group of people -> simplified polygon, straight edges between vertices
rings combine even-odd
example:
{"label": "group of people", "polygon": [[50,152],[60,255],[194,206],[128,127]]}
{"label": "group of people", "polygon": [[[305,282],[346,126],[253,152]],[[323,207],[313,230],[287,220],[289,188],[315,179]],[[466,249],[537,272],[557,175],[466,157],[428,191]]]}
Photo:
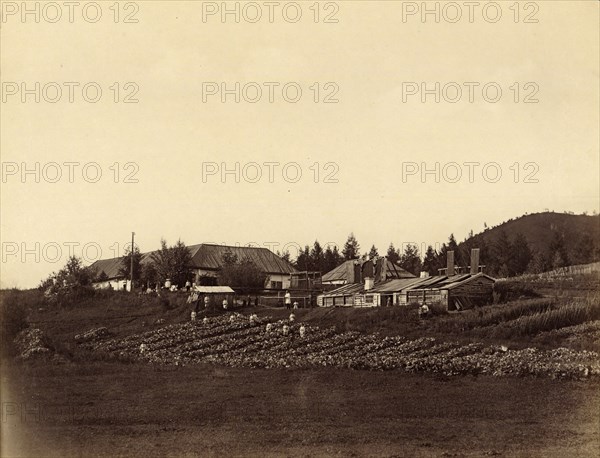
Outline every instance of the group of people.
{"label": "group of people", "polygon": [[287,309],[298,309],[299,305],[297,301],[294,301],[292,305],[292,300],[291,295],[289,291],[286,291],[285,295],[284,296],[284,302]]}

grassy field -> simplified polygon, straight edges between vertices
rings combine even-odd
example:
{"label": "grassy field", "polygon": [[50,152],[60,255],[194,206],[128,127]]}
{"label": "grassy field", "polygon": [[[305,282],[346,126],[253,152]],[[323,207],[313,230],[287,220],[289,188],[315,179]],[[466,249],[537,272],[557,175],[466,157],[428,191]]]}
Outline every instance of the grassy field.
{"label": "grassy field", "polygon": [[598,384],[531,379],[498,379],[486,377],[437,378],[389,372],[373,372],[342,370],[244,370],[210,366],[166,367],[92,362],[60,365],[38,364],[3,367],[3,456],[496,456],[598,456]]}
{"label": "grassy field", "polygon": [[[70,308],[46,307],[35,292],[3,294],[3,313],[8,298],[25,309],[27,322],[45,332],[50,345],[61,355],[61,359],[18,362],[4,358],[2,368],[2,456],[426,456],[597,456],[600,451],[600,384],[595,380],[575,381],[512,377],[416,375],[396,370],[384,372],[326,368],[296,369],[243,369],[200,364],[182,367],[106,361],[78,348],[74,335],[105,325],[116,339],[190,319],[184,296],[171,296],[169,305],[155,298],[133,297],[123,293],[105,294]],[[583,290],[566,293],[562,288],[559,294],[520,299],[455,314],[444,314],[422,321],[411,308],[345,309],[303,309],[295,311],[298,321],[325,328],[334,325],[339,332],[353,331],[411,338],[427,336],[464,342],[504,343],[513,348],[532,346],[551,349],[563,345],[577,349],[598,350],[600,331],[597,291]],[[289,310],[260,308],[243,310],[278,319],[287,318]]]}

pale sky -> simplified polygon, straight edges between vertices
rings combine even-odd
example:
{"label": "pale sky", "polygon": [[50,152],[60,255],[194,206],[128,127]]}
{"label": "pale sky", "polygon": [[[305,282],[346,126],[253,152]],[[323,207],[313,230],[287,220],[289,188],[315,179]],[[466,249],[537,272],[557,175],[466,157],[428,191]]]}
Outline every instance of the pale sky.
{"label": "pale sky", "polygon": [[[468,8],[460,1],[462,18],[452,24],[456,12],[440,2],[440,22],[429,14],[423,23],[420,13],[402,17],[422,2],[322,1],[316,24],[314,2],[298,2],[302,17],[294,24],[295,6],[280,1],[270,23],[268,4],[229,2],[230,9],[240,6],[240,19],[202,14],[222,2],[137,1],[129,10],[121,9],[116,24],[111,2],[99,2],[103,16],[93,24],[94,9],[74,10],[71,24],[66,5],[55,23],[57,12],[40,1],[40,22],[32,14],[21,17],[20,2],[3,2],[0,38],[2,91],[0,141],[3,168],[1,201],[2,287],[32,287],[66,262],[70,250],[89,261],[121,254],[133,231],[143,252],[158,248],[162,236],[171,244],[180,238],[188,245],[206,242],[289,248],[294,257],[294,245],[334,242],[341,246],[353,231],[365,252],[374,243],[382,255],[390,243],[440,244],[453,232],[457,239],[512,218],[546,209],[590,213],[599,208],[599,1],[538,1],[526,9],[522,1],[517,24],[513,2],[498,2],[503,16],[494,24],[495,9],[476,8],[470,23]],[[240,102],[205,92],[224,83],[231,90],[240,82]],[[429,173],[423,183],[419,174],[402,177],[411,166],[434,168],[438,162],[441,182]],[[440,82],[440,102],[432,92],[424,101],[408,92],[424,83],[435,92],[435,83]],[[233,174],[203,176],[203,166],[234,169],[239,162],[240,183]],[[281,88],[287,84],[289,101],[298,86],[303,91],[297,104],[284,100]],[[88,101],[95,96],[95,86],[103,91],[98,103],[85,101],[81,88],[88,83]],[[39,184],[34,173],[21,177],[23,166],[34,171],[39,162]],[[454,183],[442,179],[454,180],[456,168],[448,163],[459,163],[463,176]],[[122,103],[124,97],[136,90],[137,103]],[[259,100],[250,104],[257,85],[264,90]],[[479,163],[470,182],[467,162]],[[263,175],[255,184],[256,168],[248,163],[259,163]],[[76,162],[72,184],[66,162]],[[268,162],[278,163],[270,183]],[[339,103],[322,103],[333,91]],[[274,99],[270,104],[267,83],[273,83]],[[503,176],[494,184],[495,167],[500,167]],[[63,176],[54,184],[57,168],[50,163],[57,163]],[[39,103],[35,103],[35,83],[40,82]],[[72,83],[74,99],[70,104],[67,83]],[[123,182],[132,171],[137,183]],[[251,24],[259,6],[263,17]],[[129,13],[138,23],[122,23]],[[32,89],[23,103],[21,89]],[[474,87],[472,104],[466,83]],[[298,166],[303,176],[293,184]],[[531,173],[538,183],[524,183]],[[92,183],[98,166],[103,175]],[[481,168],[492,163],[485,178]],[[322,23],[327,15],[338,23]],[[330,173],[337,182],[323,182]],[[526,96],[539,102],[524,103]]]}

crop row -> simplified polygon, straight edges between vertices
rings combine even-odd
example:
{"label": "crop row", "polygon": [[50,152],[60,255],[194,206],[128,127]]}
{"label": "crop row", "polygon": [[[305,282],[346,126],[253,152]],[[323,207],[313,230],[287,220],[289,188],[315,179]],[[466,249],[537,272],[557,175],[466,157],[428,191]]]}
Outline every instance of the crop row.
{"label": "crop row", "polygon": [[433,372],[448,375],[480,374],[521,376],[528,375],[568,378],[600,377],[600,362],[597,353],[564,349],[550,350],[537,350],[533,348],[522,350],[511,350],[505,347],[485,346],[479,343],[461,344],[454,342],[443,342],[427,337],[411,340],[401,337],[381,337],[375,334],[363,334],[356,332],[337,333],[334,329],[323,329],[286,321],[252,320],[240,315],[213,318],[203,322],[169,326],[121,339],[114,339],[86,344],[92,350],[130,356],[157,364],[178,364],[213,363],[236,367],[319,367],[326,366],[373,370],[403,370],[409,372]]}

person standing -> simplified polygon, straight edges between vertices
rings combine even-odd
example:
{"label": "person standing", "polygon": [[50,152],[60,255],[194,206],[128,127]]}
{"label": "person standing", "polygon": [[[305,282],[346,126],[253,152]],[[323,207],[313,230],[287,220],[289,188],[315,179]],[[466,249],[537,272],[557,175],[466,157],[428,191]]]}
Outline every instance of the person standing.
{"label": "person standing", "polygon": [[291,295],[287,289],[284,298],[286,299],[284,300],[286,308],[289,309],[291,308]]}

